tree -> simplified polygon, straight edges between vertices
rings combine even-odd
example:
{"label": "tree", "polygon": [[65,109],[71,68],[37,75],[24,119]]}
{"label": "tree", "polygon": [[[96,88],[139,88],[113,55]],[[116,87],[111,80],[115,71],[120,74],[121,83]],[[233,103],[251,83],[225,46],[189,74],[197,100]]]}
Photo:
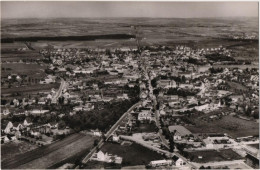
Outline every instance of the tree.
{"label": "tree", "polygon": [[154,89],[153,92],[154,95],[157,96],[159,95],[159,90],[158,89]]}
{"label": "tree", "polygon": [[39,101],[38,97],[35,97],[35,102],[37,105]]}
{"label": "tree", "polygon": [[232,99],[228,96],[224,98],[225,104],[228,106],[230,106],[232,101]]}
{"label": "tree", "polygon": [[6,105],[7,104],[7,100],[3,99],[1,99],[1,105]]}
{"label": "tree", "polygon": [[259,119],[259,110],[258,109],[254,111],[253,115],[254,119]]}
{"label": "tree", "polygon": [[97,146],[99,141],[96,139],[94,140],[94,144],[93,144],[95,148]]}
{"label": "tree", "polygon": [[184,84],[186,81],[186,77],[183,75],[181,79]]}
{"label": "tree", "polygon": [[172,138],[170,138],[169,142],[170,140],[170,152],[174,152],[174,142]]}
{"label": "tree", "polygon": [[66,125],[64,121],[62,120],[58,122],[58,129],[60,130],[61,129],[65,129],[66,127]]}
{"label": "tree", "polygon": [[61,105],[65,104],[64,103],[65,98],[62,96],[63,97],[59,97],[58,100],[59,104]]}
{"label": "tree", "polygon": [[153,88],[154,86],[154,89],[157,85],[157,78],[155,78],[151,80],[151,84]]}
{"label": "tree", "polygon": [[72,70],[69,66],[68,68],[67,66],[66,71],[71,72],[72,72]]}

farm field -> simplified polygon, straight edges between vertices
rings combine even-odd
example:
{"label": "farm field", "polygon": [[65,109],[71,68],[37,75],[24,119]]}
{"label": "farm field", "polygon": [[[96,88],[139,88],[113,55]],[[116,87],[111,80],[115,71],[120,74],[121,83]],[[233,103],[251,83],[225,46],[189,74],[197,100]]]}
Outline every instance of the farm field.
{"label": "farm field", "polygon": [[257,68],[258,70],[259,66],[258,63],[254,64],[248,65],[213,65],[213,68],[238,68],[243,69],[250,68],[248,69]]}
{"label": "farm field", "polygon": [[133,143],[130,145],[122,145],[110,143],[105,143],[101,149],[104,153],[106,152],[113,155],[117,155],[123,158],[122,166],[127,166],[144,165],[148,164],[151,161],[155,160],[159,160],[164,159],[164,156],[148,149],[140,145]]}
{"label": "farm field", "polygon": [[37,64],[33,64],[17,63],[5,63],[2,65],[2,69],[6,69],[8,68],[12,70],[3,70],[2,72],[2,76],[5,76],[9,74],[25,74],[29,76],[33,75],[37,75],[37,77],[38,77],[43,74],[45,74],[44,71],[45,68],[46,70],[46,66],[44,66]]}
{"label": "farm field", "polygon": [[36,91],[38,92],[47,90],[51,90],[53,88],[57,89],[60,85],[59,83],[55,83],[53,84],[40,84],[25,86],[21,88],[22,87],[6,88],[1,88],[1,94],[5,94],[18,93],[27,93]]}
{"label": "farm field", "polygon": [[209,123],[201,120],[200,119],[196,119],[194,120],[195,124],[195,126],[186,126],[186,128],[190,130],[193,133],[226,133],[231,136],[235,138],[240,137],[256,135],[260,134],[259,133],[259,124],[253,121],[244,120],[239,118],[228,115],[219,120],[215,120]]}
{"label": "farm field", "polygon": [[[258,33],[257,18],[243,19],[239,18],[207,19],[197,19],[159,18],[130,18],[126,19],[114,18],[108,18],[104,19],[100,18],[90,18],[84,19],[78,18],[71,19],[65,18],[63,19],[43,19],[39,20],[35,19],[26,20],[3,20],[2,25],[2,38],[34,37],[39,36],[45,37],[78,36],[99,35],[114,34],[114,33],[131,35],[134,31],[133,26],[138,27],[142,34],[143,38],[141,43],[144,45],[164,45],[173,46],[183,44],[190,45],[199,48],[217,47],[221,45],[236,48],[246,42],[236,41],[230,41],[226,39],[228,36],[238,32],[253,33]],[[95,47],[105,48],[110,47],[135,46],[135,42],[133,39],[115,40],[102,39],[102,40],[74,42],[76,41],[59,42],[49,41],[37,41],[32,43],[32,47],[36,48],[41,48],[45,46],[49,43],[57,48],[61,47],[65,48],[78,47],[76,48]],[[250,46],[252,46],[250,41],[245,43]],[[15,42],[17,47],[18,43],[19,42]],[[30,29],[26,28],[30,25]],[[258,54],[257,49],[255,54]]]}
{"label": "farm field", "polygon": [[38,148],[38,146],[30,143],[29,142],[21,141],[14,141],[16,142],[11,142],[3,144],[1,144],[1,162],[2,162],[13,157],[17,155],[22,154],[31,150]]}
{"label": "farm field", "polygon": [[235,89],[239,90],[248,91],[249,89],[241,84],[235,82],[227,81],[228,85],[230,86],[232,90]]}
{"label": "farm field", "polygon": [[[7,49],[3,47],[2,46],[1,61],[4,62],[17,62],[21,60],[24,61],[22,60],[30,61],[31,59],[36,60],[44,57],[40,55],[38,51],[32,51],[28,50],[24,51],[15,51],[16,47],[15,49],[16,45],[14,43],[13,45],[13,51],[9,50],[11,49]],[[11,48],[11,43],[10,46]]]}
{"label": "farm field", "polygon": [[85,149],[90,149],[93,145],[95,138],[89,135],[85,135],[77,133],[69,136],[62,140],[46,146],[41,147],[37,149],[21,154],[15,156],[9,159],[2,162],[2,168],[6,168],[11,169],[9,168],[28,169],[33,169],[37,168],[41,169],[45,169],[58,163],[63,160],[67,159],[75,155]]}
{"label": "farm field", "polygon": [[[220,150],[218,151],[214,150],[200,151],[188,152],[188,158],[193,162],[201,163],[214,162],[224,161],[231,160],[238,160],[243,158],[231,149],[226,149],[224,150]],[[203,157],[200,160],[199,156]]]}
{"label": "farm field", "polygon": [[245,59],[253,61],[258,61],[258,51],[259,47],[258,42],[240,42],[242,43],[237,43],[233,45],[227,46],[229,47],[227,48],[232,50],[234,54],[232,55],[238,60],[243,60]]}

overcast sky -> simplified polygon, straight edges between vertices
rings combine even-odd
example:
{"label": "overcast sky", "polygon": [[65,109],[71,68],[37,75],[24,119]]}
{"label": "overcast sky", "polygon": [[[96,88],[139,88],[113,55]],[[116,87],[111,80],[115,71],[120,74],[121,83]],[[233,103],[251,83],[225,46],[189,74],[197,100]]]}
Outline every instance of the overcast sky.
{"label": "overcast sky", "polygon": [[42,18],[65,17],[149,17],[186,18],[209,17],[258,17],[258,2],[85,2],[74,2],[70,1],[64,2],[33,2],[31,1],[23,2],[1,2],[1,14],[2,18]]}

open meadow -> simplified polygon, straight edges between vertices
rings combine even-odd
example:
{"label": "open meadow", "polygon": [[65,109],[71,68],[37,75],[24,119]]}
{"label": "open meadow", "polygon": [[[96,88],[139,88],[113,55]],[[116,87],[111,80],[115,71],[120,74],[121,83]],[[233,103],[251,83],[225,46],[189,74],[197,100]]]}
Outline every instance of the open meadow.
{"label": "open meadow", "polygon": [[240,137],[256,135],[259,135],[259,127],[258,123],[254,121],[241,119],[233,116],[228,115],[230,116],[225,116],[222,118],[218,120],[214,120],[210,123],[197,119],[194,120],[195,126],[186,126],[186,128],[190,130],[193,133],[226,133],[231,136],[235,138]]}
{"label": "open meadow", "polygon": [[219,151],[214,150],[200,151],[196,151],[188,152],[188,158],[193,162],[200,163],[215,162],[231,160],[236,160],[243,159],[243,158],[231,149],[227,149],[223,150],[219,150]]}
{"label": "open meadow", "polygon": [[130,166],[141,165],[145,165],[150,163],[150,161],[164,159],[164,156],[148,149],[140,145],[133,143],[130,145],[124,145],[109,143],[105,143],[103,147],[101,149],[105,154],[106,152],[113,155],[117,155],[123,158],[122,166]]}
{"label": "open meadow", "polygon": [[51,84],[40,84],[25,86],[21,88],[22,87],[6,88],[1,88],[1,94],[5,94],[20,93],[30,93],[37,92],[50,91],[52,88],[57,89],[59,88],[60,84],[58,83],[55,83]]}
{"label": "open meadow", "polygon": [[29,76],[38,75],[38,77],[44,75],[44,69],[46,69],[46,66],[37,64],[33,64],[19,63],[4,63],[2,66],[5,70],[2,71],[2,76],[5,76],[9,74],[25,74]]}

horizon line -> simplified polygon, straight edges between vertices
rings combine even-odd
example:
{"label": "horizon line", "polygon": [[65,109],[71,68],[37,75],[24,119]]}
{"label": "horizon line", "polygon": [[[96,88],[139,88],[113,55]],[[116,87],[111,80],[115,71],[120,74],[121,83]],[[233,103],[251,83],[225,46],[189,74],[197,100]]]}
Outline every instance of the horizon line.
{"label": "horizon line", "polygon": [[93,19],[107,19],[114,18],[112,19],[129,18],[137,18],[142,19],[140,18],[159,19],[205,19],[222,18],[257,18],[260,16],[226,16],[210,17],[135,17],[107,17],[103,16],[105,17],[19,17],[14,18],[10,17],[2,18],[1,16],[1,19],[82,19],[86,18]]}

